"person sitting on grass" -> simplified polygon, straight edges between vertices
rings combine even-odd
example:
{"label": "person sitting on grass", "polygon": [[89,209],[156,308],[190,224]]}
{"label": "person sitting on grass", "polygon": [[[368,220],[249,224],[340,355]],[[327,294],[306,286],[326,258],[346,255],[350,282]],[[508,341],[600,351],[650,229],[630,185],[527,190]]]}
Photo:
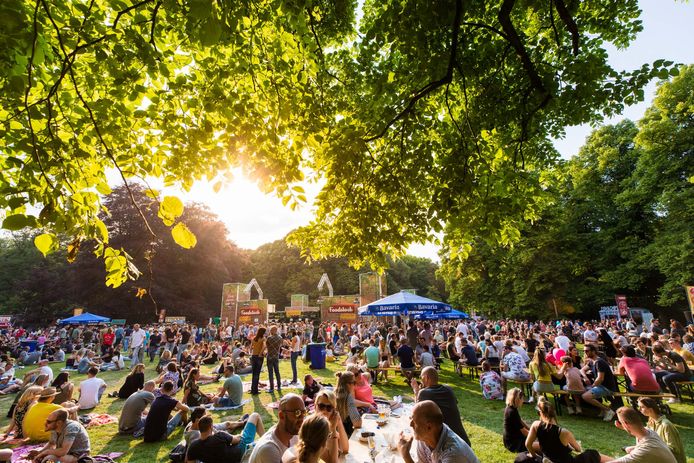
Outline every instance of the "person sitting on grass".
{"label": "person sitting on grass", "polygon": [[121,399],[127,399],[134,393],[143,388],[145,381],[144,370],[145,372],[145,365],[141,363],[135,365],[125,379],[124,383],[118,391],[115,391],[108,396],[113,397],[117,397]]}
{"label": "person sitting on grass", "polygon": [[172,352],[169,350],[165,349],[161,354],[156,369],[157,374],[161,374],[165,369],[172,359]]}
{"label": "person sitting on grass", "polygon": [[27,457],[37,463],[48,461],[54,461],[62,463],[76,463],[85,457],[89,456],[90,450],[90,441],[86,430],[80,422],[68,419],[68,413],[64,408],[53,412],[48,416],[45,422],[45,430],[50,433],[50,441],[40,450],[31,450]]}
{"label": "person sitting on grass", "polygon": [[[506,399],[506,407],[504,413],[504,420],[503,443],[505,448],[511,452],[518,453],[526,451],[525,442],[529,431],[529,427],[522,419],[518,410],[523,406],[524,395],[521,389],[517,388],[512,388],[507,392]],[[539,444],[537,449],[539,452]]]}
{"label": "person sitting on grass", "polygon": [[[216,431],[214,428],[213,418],[207,415],[200,418],[198,422],[199,433],[199,437],[191,442],[188,448],[186,458],[186,462],[191,463],[201,462],[202,463],[215,463],[220,462],[239,463],[241,460],[249,444],[253,442],[256,432],[256,426],[249,420],[241,434],[233,436],[225,431]],[[254,421],[262,423],[257,414],[253,414],[258,418]]]}
{"label": "person sitting on grass", "polygon": [[227,407],[235,407],[240,405],[243,400],[243,384],[240,377],[235,373],[234,368],[231,364],[225,366],[224,373],[225,380],[221,388],[220,387],[218,396],[213,400],[214,406],[222,408]]}
{"label": "person sitting on grass", "polygon": [[94,359],[95,353],[89,349],[86,354],[86,355],[82,357],[77,367],[78,372],[82,374],[86,374],[88,372],[89,368],[94,367],[99,368],[101,363],[97,363]]}
{"label": "person sitting on grass", "polygon": [[605,455],[601,455],[600,462],[627,463],[677,463],[675,456],[665,442],[660,438],[656,432],[644,427],[641,416],[637,411],[630,407],[620,407],[617,411],[617,420],[614,425],[636,438],[636,446],[625,448],[627,454],[620,458],[613,458]]}
{"label": "person sitting on grass", "polygon": [[[166,439],[175,429],[178,425],[185,421],[186,417],[190,410],[187,406],[174,398],[175,393],[174,384],[170,381],[165,381],[160,389],[160,396],[156,397],[151,406],[146,418],[143,430],[144,442],[155,442]],[[171,419],[170,416],[174,410],[179,411]]]}
{"label": "person sitting on grass", "polygon": [[4,434],[0,437],[0,441],[3,441],[10,437],[11,434],[14,433],[13,437],[16,439],[24,439],[24,433],[23,422],[26,415],[30,408],[36,403],[43,388],[39,386],[31,386],[24,391],[14,409],[10,424]]}
{"label": "person sitting on grass", "polygon": [[[213,424],[213,432],[219,432],[221,431],[230,433],[238,429],[244,428],[244,432],[250,434],[243,439],[252,442],[256,433],[261,436],[265,433],[261,417],[258,413],[252,413],[237,421],[224,421],[219,423]],[[184,432],[184,436],[187,446],[200,438],[201,432],[199,427],[200,419],[206,416],[210,416],[207,410],[203,407],[197,407],[191,412],[190,421]]]}
{"label": "person sitting on grass", "polygon": [[73,383],[69,379],[69,373],[65,371],[58,374],[53,382],[51,386],[55,387],[58,394],[55,399],[55,403],[61,403],[73,400],[72,399],[75,387]]}
{"label": "person sitting on grass", "polygon": [[295,446],[287,449],[284,454],[281,461],[283,463],[337,463],[339,455],[338,444],[339,435],[334,430],[336,425],[332,423],[325,417],[321,415],[312,415],[304,420],[298,435],[298,441]]}
{"label": "person sitting on grass", "polygon": [[97,374],[99,373],[99,369],[95,367],[91,367],[88,371],[88,378],[82,381],[79,386],[79,394],[78,405],[80,410],[85,410],[95,408],[100,402],[101,397],[107,386],[105,382],[101,378],[97,378]]}
{"label": "person sitting on grass", "polygon": [[123,405],[119,419],[118,430],[119,434],[127,434],[132,435],[140,430],[144,428],[147,413],[146,409],[155,399],[153,392],[156,386],[152,380],[146,382],[141,390],[134,393],[129,396]]}
{"label": "person sitting on grass", "polygon": [[412,411],[411,425],[415,435],[406,436],[401,432],[398,444],[398,450],[405,463],[413,463],[410,450],[414,437],[417,441],[418,463],[479,463],[478,459],[468,444],[449,428],[443,421],[443,414],[435,402],[427,400],[416,403]]}
{"label": "person sitting on grass", "polygon": [[47,387],[42,390],[38,396],[38,400],[28,411],[24,419],[23,426],[24,435],[33,441],[44,442],[50,438],[50,432],[46,430],[44,426],[49,415],[53,412],[62,408],[60,405],[52,403],[57,393],[54,387]]}
{"label": "person sitting on grass", "polygon": [[316,395],[322,388],[322,386],[319,382],[315,380],[311,374],[307,374],[304,378],[304,388],[302,393],[302,397],[306,405],[313,403]]}
{"label": "person sitting on grass", "polygon": [[202,377],[199,368],[192,368],[184,381],[182,402],[188,406],[193,407],[206,404],[211,402],[213,398],[213,395],[202,392],[197,382]]}
{"label": "person sitting on grass", "polygon": [[655,399],[648,397],[640,397],[638,400],[638,407],[640,412],[648,418],[647,427],[655,432],[666,444],[675,457],[678,463],[686,463],[686,457],[682,441],[679,432],[673,423],[660,413],[660,408],[658,403]]}

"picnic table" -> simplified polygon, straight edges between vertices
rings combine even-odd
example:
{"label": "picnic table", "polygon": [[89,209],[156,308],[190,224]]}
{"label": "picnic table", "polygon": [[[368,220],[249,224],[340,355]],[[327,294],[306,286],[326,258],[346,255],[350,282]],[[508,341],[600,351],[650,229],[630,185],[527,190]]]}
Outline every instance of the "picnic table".
{"label": "picnic table", "polygon": [[[340,457],[339,462],[344,463],[393,463],[400,463],[404,462],[397,449],[391,449],[391,444],[397,444],[401,431],[408,429],[411,433],[410,422],[411,411],[414,404],[403,404],[403,407],[393,411],[386,425],[379,427],[376,421],[377,415],[368,414],[362,415],[362,428],[355,429],[349,440],[349,453]],[[368,443],[360,441],[361,431],[369,431],[374,433],[376,459],[372,459]],[[416,461],[416,442],[413,442],[411,449],[412,458]]]}

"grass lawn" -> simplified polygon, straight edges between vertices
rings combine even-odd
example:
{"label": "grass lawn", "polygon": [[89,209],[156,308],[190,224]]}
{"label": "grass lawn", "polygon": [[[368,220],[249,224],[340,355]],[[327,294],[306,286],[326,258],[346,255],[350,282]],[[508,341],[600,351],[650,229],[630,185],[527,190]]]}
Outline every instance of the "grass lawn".
{"label": "grass lawn", "polygon": [[[472,441],[473,448],[481,462],[513,462],[514,455],[504,449],[502,442],[504,404],[500,401],[491,402],[483,399],[479,385],[466,377],[460,378],[453,372],[451,363],[446,360],[441,373],[441,382],[452,386],[456,393],[465,427]],[[182,437],[182,429],[177,429],[168,441],[154,444],[146,444],[136,438],[117,436],[117,423],[89,429],[93,454],[112,452],[124,452],[120,462],[168,462],[168,452]],[[585,448],[592,448],[609,455],[621,456],[621,447],[633,444],[633,439],[624,432],[615,428],[612,424],[594,418],[567,416],[559,417],[560,424],[573,432]],[[694,406],[690,403],[672,405],[673,414],[670,418],[678,427],[684,443],[688,462],[694,463]],[[250,396],[253,400],[244,406],[243,411],[236,410],[232,413],[215,412],[215,421],[238,416],[244,413],[259,412],[267,428],[277,421],[277,411],[265,408],[266,404],[280,399],[276,394],[262,393],[258,396]],[[375,394],[384,396],[403,395],[411,396],[412,392],[400,375],[392,376],[387,383],[374,386]],[[299,361],[299,378],[310,372],[325,382],[335,384],[334,372],[342,370],[338,364],[329,364],[325,370],[311,371],[305,363]],[[94,412],[107,413],[118,416],[124,401],[105,397]],[[126,372],[105,372],[99,374],[109,385],[108,392],[118,388],[122,382]],[[1,425],[6,428],[8,421],[5,414],[15,396],[0,397]],[[531,422],[537,415],[533,407],[525,405],[520,411],[525,420]],[[281,377],[291,379],[291,368],[288,360],[280,362]],[[147,363],[146,378],[150,379],[156,376],[154,366]],[[87,376],[71,373],[71,380],[77,384]],[[220,384],[212,384],[201,387],[206,391],[216,390]],[[53,364],[54,372],[58,372],[61,365]],[[266,380],[268,375],[264,372],[260,380]],[[249,374],[244,380],[250,380]],[[204,373],[210,368],[203,368]]]}

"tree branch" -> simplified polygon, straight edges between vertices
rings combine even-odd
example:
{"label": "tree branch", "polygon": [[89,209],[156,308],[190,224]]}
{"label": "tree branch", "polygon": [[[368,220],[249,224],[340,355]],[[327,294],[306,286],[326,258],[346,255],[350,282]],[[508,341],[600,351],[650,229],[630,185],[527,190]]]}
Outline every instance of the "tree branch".
{"label": "tree branch", "polygon": [[159,8],[162,6],[162,0],[159,0],[156,4],[153,11],[151,19],[152,25],[151,23],[150,38],[149,43],[154,47],[155,51],[158,51],[154,37],[155,35],[156,21]]}
{"label": "tree branch", "polygon": [[138,8],[153,1],[154,0],[143,0],[130,6],[118,12],[112,26],[112,29],[115,29],[121,17],[129,12]]}
{"label": "tree branch", "polygon": [[366,144],[383,137],[394,124],[412,112],[414,107],[417,102],[439,88],[451,82],[456,63],[456,59],[461,21],[462,7],[462,0],[456,0],[456,8],[452,27],[451,40],[448,65],[446,74],[440,79],[429,83],[416,92],[405,108],[400,111],[394,118],[390,120],[378,134],[365,139]]}
{"label": "tree branch", "polygon": [[572,43],[573,53],[576,57],[579,53],[579,42],[580,36],[579,32],[578,27],[566,6],[563,0],[553,0],[556,7],[558,13],[560,17],[570,32],[572,37]]}

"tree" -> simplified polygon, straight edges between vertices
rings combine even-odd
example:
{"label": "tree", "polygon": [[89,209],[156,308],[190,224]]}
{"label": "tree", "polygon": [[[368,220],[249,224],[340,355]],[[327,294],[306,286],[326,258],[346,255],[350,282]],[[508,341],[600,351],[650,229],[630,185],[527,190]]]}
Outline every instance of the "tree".
{"label": "tree", "polygon": [[[0,99],[0,208],[6,212],[3,227],[12,230],[28,227],[46,230],[37,243],[45,254],[59,247],[58,234],[70,235],[73,253],[85,239],[97,240],[96,251],[109,269],[111,285],[137,275],[126,252],[108,245],[108,234],[99,218],[102,196],[110,193],[105,171],[115,169],[127,185],[138,178],[158,177],[188,189],[199,178],[223,180],[223,171],[239,164],[291,207],[306,199],[301,184],[307,171],[326,182],[318,198],[316,220],[289,237],[310,258],[347,256],[353,266],[385,267],[388,255],[402,256],[407,245],[445,229],[444,242],[452,256],[463,255],[474,233],[492,242],[508,243],[517,238],[521,221],[537,219],[543,200],[542,170],[557,158],[547,138],[561,134],[565,125],[598,120],[643,97],[642,87],[653,77],[676,72],[671,63],[660,61],[631,72],[616,72],[607,63],[606,42],[625,47],[641,28],[637,0],[590,2],[551,0],[476,2],[450,0],[424,5],[414,0],[369,1],[358,7],[355,0],[252,1],[224,2],[216,0],[56,0],[10,0],[1,4]],[[161,217],[184,243],[191,242],[172,199],[159,198]],[[130,199],[152,240],[156,231],[133,195]],[[26,206],[37,206],[41,212],[35,217]],[[362,13],[356,34],[357,7]]]}

